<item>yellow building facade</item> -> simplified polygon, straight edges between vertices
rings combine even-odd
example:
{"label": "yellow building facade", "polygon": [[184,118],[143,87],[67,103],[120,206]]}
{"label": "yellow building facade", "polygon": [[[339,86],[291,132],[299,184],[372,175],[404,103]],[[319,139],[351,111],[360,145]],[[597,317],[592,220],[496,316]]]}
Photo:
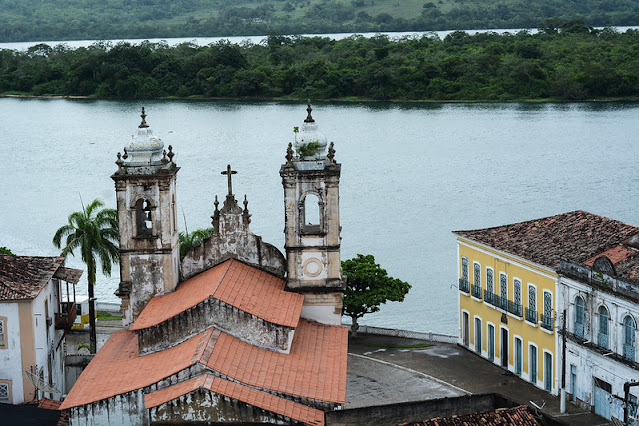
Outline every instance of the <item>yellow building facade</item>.
{"label": "yellow building facade", "polygon": [[556,334],[555,306],[557,275],[553,269],[458,235],[459,271],[460,343],[483,357],[547,391],[557,395]]}

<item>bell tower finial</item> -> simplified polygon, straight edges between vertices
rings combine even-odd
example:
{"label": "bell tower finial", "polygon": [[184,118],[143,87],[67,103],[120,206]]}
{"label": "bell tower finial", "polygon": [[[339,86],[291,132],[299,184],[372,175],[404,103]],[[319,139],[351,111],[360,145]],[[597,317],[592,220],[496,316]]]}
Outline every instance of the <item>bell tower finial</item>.
{"label": "bell tower finial", "polygon": [[307,118],[303,121],[306,123],[314,123],[315,121],[311,115],[312,109],[310,101],[310,99],[308,99],[307,102],[307,114],[308,112]]}
{"label": "bell tower finial", "polygon": [[140,126],[139,124],[139,128],[147,128],[150,126],[146,123],[145,118],[146,118],[145,109],[146,108],[142,107],[142,112],[140,116],[141,116],[142,120]]}

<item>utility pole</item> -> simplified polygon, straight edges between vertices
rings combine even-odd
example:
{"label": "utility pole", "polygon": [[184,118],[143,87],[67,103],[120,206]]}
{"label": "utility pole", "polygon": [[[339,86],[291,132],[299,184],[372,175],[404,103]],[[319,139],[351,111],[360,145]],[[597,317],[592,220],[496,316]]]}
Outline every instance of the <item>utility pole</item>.
{"label": "utility pole", "polygon": [[561,385],[560,408],[560,412],[565,414],[566,410],[566,354],[566,310],[563,311],[562,336],[562,360]]}

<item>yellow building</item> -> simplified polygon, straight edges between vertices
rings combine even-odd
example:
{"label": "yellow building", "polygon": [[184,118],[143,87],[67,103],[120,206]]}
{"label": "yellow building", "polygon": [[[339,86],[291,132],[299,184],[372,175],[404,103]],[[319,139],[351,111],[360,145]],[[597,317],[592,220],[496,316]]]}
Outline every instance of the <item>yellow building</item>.
{"label": "yellow building", "polygon": [[582,211],[576,211],[550,217],[491,228],[467,231],[456,231],[458,242],[459,272],[460,343],[496,364],[508,369],[519,376],[556,395],[560,384],[558,380],[561,372],[557,357],[558,337],[557,328],[561,323],[556,317],[558,275],[556,271],[561,259],[578,260],[595,255],[610,241],[622,237],[630,238],[637,230],[633,226]]}

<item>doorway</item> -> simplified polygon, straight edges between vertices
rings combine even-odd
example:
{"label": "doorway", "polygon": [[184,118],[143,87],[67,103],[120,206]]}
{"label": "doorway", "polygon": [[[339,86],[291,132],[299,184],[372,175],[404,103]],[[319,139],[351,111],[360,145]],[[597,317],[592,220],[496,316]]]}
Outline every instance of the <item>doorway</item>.
{"label": "doorway", "polygon": [[488,357],[490,361],[494,361],[495,357],[495,329],[493,325],[489,323],[487,328],[488,330]]}
{"label": "doorway", "polygon": [[508,368],[509,354],[509,347],[508,343],[509,339],[509,333],[507,329],[501,327],[501,366],[507,368]]}
{"label": "doorway", "polygon": [[462,337],[464,346],[468,347],[470,343],[469,342],[469,316],[468,312],[463,312],[462,315]]}

